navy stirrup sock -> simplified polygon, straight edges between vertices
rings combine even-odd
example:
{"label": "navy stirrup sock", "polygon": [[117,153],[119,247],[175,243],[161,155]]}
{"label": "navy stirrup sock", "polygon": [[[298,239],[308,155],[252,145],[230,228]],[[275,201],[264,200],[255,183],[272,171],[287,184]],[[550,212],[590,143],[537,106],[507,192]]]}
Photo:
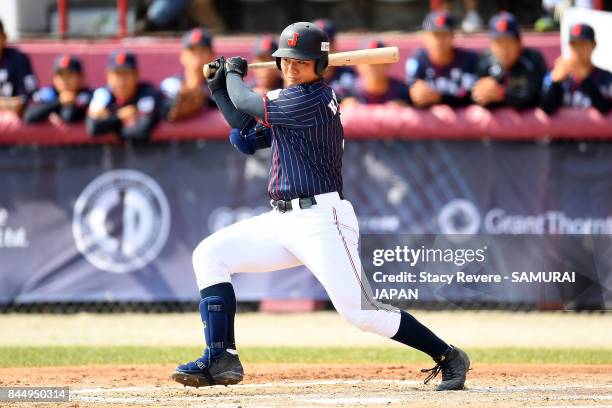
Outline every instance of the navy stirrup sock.
{"label": "navy stirrup sock", "polygon": [[[201,290],[200,293],[202,301],[203,300],[210,297],[221,297],[224,301],[225,311],[227,315],[227,341],[226,348],[232,350],[236,350],[234,330],[234,321],[236,310],[236,299],[233,285],[229,282],[225,282],[210,286]],[[203,320],[204,322],[204,316],[202,316]]]}
{"label": "navy stirrup sock", "polygon": [[401,320],[399,328],[397,332],[391,339],[415,348],[429,355],[433,358],[439,358],[450,346],[438,337],[429,329],[405,311],[401,311]]}

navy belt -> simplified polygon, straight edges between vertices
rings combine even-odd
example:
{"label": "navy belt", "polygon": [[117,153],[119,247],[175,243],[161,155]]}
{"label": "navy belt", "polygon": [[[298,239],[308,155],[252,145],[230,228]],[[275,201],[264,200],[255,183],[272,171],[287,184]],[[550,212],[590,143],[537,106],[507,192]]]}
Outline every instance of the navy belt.
{"label": "navy belt", "polygon": [[[293,210],[293,206],[290,200],[289,201],[283,200],[272,200],[272,206],[282,213]],[[299,198],[299,205],[301,209],[306,209],[311,207],[317,204],[315,197],[308,197],[304,198]]]}

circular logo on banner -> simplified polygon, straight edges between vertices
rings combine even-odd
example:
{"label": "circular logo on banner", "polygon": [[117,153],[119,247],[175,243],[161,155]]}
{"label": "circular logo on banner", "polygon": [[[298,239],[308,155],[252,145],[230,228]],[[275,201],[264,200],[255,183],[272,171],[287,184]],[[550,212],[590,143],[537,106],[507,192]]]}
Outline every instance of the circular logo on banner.
{"label": "circular logo on banner", "polygon": [[465,199],[454,199],[447,203],[440,211],[438,215],[438,225],[442,234],[473,234],[477,233],[480,227],[481,218],[478,210],[472,202]]}
{"label": "circular logo on banner", "polygon": [[75,204],[72,228],[77,248],[91,264],[102,270],[115,273],[126,273],[143,267],[156,258],[166,243],[170,227],[170,211],[166,197],[157,182],[146,174],[133,170],[115,170],[106,173],[93,180],[80,195]]}

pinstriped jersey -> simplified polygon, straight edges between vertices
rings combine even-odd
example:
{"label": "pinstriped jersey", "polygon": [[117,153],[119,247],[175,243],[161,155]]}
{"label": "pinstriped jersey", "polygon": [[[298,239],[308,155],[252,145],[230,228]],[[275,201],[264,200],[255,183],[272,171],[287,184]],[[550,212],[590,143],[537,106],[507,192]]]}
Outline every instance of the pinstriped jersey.
{"label": "pinstriped jersey", "polygon": [[272,152],[268,188],[269,196],[273,199],[291,200],[334,191],[342,192],[342,177],[341,173],[343,146],[343,131],[337,99],[334,92],[322,79],[313,83],[297,85],[268,92],[265,97],[265,114],[264,123],[272,129]]}

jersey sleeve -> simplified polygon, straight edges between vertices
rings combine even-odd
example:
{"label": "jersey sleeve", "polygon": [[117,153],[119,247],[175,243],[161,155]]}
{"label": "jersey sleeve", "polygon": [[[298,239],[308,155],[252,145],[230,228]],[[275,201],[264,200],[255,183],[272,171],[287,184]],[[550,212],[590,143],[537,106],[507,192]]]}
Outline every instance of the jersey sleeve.
{"label": "jersey sleeve", "polygon": [[52,87],[45,87],[38,90],[33,94],[32,101],[33,103],[38,104],[49,103],[58,101],[58,96]]}
{"label": "jersey sleeve", "polygon": [[36,90],[38,85],[37,81],[31,66],[30,60],[28,56],[16,50],[12,50],[9,61],[11,66],[9,77],[8,79],[11,84],[8,92],[2,92],[8,96],[17,96],[22,97],[25,101],[29,99]]}
{"label": "jersey sleeve", "polygon": [[411,56],[406,62],[405,66],[406,84],[410,87],[417,79],[423,79],[423,75],[424,65],[422,56],[424,51],[419,50]]}
{"label": "jersey sleeve", "polygon": [[485,51],[479,55],[477,60],[476,67],[476,78],[482,78],[487,77],[492,75],[490,71],[491,65],[491,57],[489,53]]}
{"label": "jersey sleeve", "polygon": [[542,110],[548,114],[552,114],[562,106],[563,102],[563,87],[562,82],[553,82],[551,72],[548,72],[545,76],[543,80],[542,91],[540,103]]}
{"label": "jersey sleeve", "polygon": [[151,86],[147,86],[142,92],[139,96],[136,105],[138,112],[142,115],[158,115],[160,108],[160,98],[159,94],[156,89]]}
{"label": "jersey sleeve", "polygon": [[181,87],[181,82],[179,78],[175,77],[170,77],[163,80],[160,85],[160,89],[163,95],[167,98],[171,99],[175,99],[178,95],[180,91]]}
{"label": "jersey sleeve", "polygon": [[94,112],[99,111],[104,109],[108,109],[109,105],[110,105],[112,100],[112,96],[109,90],[106,87],[102,87],[95,90],[91,99],[89,106],[89,110]]}
{"label": "jersey sleeve", "polygon": [[36,91],[38,84],[36,77],[33,71],[29,57],[25,54],[21,54],[19,60],[20,60],[19,65],[19,77],[16,91],[16,95],[25,95],[29,97]]}
{"label": "jersey sleeve", "polygon": [[324,96],[322,92],[316,91],[309,93],[305,92],[301,86],[297,86],[280,90],[269,91],[264,97],[264,123],[268,125],[273,125],[298,128],[304,128],[321,125],[324,120],[320,111]]}

